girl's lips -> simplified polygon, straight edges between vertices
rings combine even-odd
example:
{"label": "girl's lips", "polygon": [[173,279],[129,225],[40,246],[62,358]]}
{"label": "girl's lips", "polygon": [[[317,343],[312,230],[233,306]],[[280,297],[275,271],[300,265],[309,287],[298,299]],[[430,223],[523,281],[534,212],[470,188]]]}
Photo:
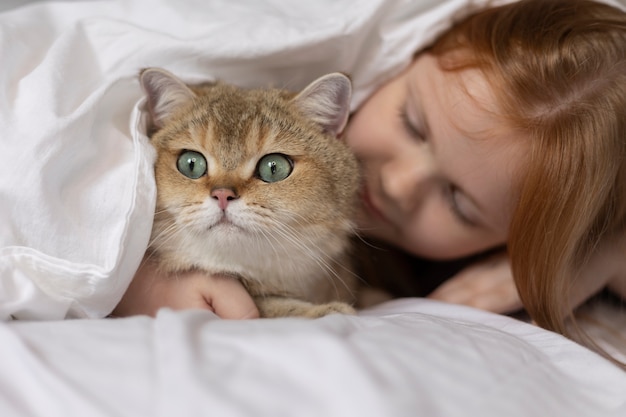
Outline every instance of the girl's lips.
{"label": "girl's lips", "polygon": [[390,223],[383,213],[373,202],[370,196],[368,189],[364,186],[361,193],[362,200],[365,207],[368,213],[374,216],[373,217],[383,221],[386,223]]}

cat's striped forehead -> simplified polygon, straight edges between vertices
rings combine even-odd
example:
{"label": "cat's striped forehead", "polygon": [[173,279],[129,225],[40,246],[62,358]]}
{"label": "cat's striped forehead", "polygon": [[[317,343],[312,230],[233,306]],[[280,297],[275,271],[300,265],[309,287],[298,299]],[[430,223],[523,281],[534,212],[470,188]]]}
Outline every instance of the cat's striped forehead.
{"label": "cat's striped forehead", "polygon": [[185,149],[198,151],[215,160],[226,170],[236,169],[245,161],[256,158],[268,153],[283,153],[291,155],[305,153],[311,142],[310,137],[321,134],[320,128],[302,117],[289,101],[289,97],[283,93],[263,91],[243,91],[226,85],[200,89],[201,95],[194,103],[191,109],[187,109],[166,130],[161,141],[163,146],[173,151]]}

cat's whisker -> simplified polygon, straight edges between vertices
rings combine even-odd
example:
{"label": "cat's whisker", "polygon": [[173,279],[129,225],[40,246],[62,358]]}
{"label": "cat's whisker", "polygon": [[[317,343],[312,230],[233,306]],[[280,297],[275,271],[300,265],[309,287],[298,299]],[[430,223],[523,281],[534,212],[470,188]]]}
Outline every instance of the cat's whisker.
{"label": "cat's whisker", "polygon": [[[267,230],[261,227],[258,231],[260,235],[262,235],[263,242],[268,243],[274,252],[275,254],[279,255],[284,252],[285,247],[283,239],[279,239]],[[286,289],[289,283],[283,282],[281,286]],[[280,251],[274,244],[279,244],[283,251]],[[293,280],[299,278],[296,276],[290,277],[291,283]],[[258,242],[262,241],[258,238]]]}
{"label": "cat's whisker", "polygon": [[166,227],[161,230],[157,235],[151,237],[148,248],[154,253],[157,253],[173,239],[178,235],[180,230],[180,226],[172,219],[170,224]]}
{"label": "cat's whisker", "polygon": [[[341,282],[346,289],[353,295],[350,286],[341,277],[328,261],[334,259],[334,256],[327,254],[309,235],[297,231],[292,227],[286,224],[278,222],[274,222],[274,230],[278,231],[281,236],[295,246],[301,248],[303,253],[307,255],[317,263],[320,267],[328,272],[335,280],[329,278],[330,283],[337,289],[335,282],[336,279]],[[352,273],[350,269],[338,263],[336,264],[355,276],[357,274]],[[309,245],[303,244],[301,239],[306,239]],[[315,247],[316,251],[311,250],[311,247]]]}
{"label": "cat's whisker", "polygon": [[164,208],[158,209],[158,207],[155,211],[155,216],[158,216],[169,211],[168,208]]}
{"label": "cat's whisker", "polygon": [[378,246],[371,242],[363,238],[363,237],[359,232],[355,231],[353,234],[357,239],[367,246],[371,248],[383,251],[386,251],[386,249],[382,247]]}
{"label": "cat's whisker", "polygon": [[[293,249],[299,249],[299,252],[304,256],[308,256],[310,252],[310,248],[305,245],[296,238],[297,233],[293,230],[284,231],[283,228],[285,225],[272,219],[266,223],[270,224],[268,226],[255,229],[262,237],[263,241],[269,244],[274,252],[279,256],[286,252],[293,252]],[[297,274],[296,276],[290,277],[291,282],[299,277]],[[275,246],[279,244],[279,248]]]}
{"label": "cat's whisker", "polygon": [[[155,242],[161,243],[165,236],[172,232],[171,231],[176,229],[177,225],[174,219],[170,219],[167,221],[171,224],[165,226],[161,225],[166,221],[159,221],[154,223],[153,228],[152,235],[149,242],[149,246],[153,246]],[[154,234],[157,227],[160,229],[158,233]]]}

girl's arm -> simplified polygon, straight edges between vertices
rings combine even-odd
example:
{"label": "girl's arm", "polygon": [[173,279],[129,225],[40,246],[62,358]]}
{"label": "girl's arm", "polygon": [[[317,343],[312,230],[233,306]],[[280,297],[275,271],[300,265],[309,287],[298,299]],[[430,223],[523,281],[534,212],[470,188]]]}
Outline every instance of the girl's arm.
{"label": "girl's arm", "polygon": [[581,270],[573,288],[572,299],[572,306],[576,307],[605,287],[607,287],[617,295],[626,301],[626,231],[602,242],[586,264]]}
{"label": "girl's arm", "polygon": [[123,297],[112,313],[112,317],[120,317],[136,315],[144,315],[155,316],[159,309],[165,307],[176,310],[187,309],[199,309],[210,310],[220,317],[227,319],[246,319],[259,317],[259,312],[251,297],[241,283],[233,277],[218,275],[210,275],[197,271],[193,271],[171,275],[165,274],[157,269],[152,262],[144,260]]}
{"label": "girl's arm", "polygon": [[[504,251],[465,268],[437,288],[429,297],[443,301],[467,305],[498,313],[511,313],[523,307],[513,279],[508,257]],[[617,237],[603,242],[581,270],[572,287],[571,309],[574,309],[606,287],[626,301],[626,232]]]}

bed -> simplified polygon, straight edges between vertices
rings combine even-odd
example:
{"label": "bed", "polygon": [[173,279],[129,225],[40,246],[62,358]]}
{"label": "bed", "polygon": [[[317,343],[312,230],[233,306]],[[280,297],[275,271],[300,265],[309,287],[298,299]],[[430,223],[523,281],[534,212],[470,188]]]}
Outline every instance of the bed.
{"label": "bed", "polygon": [[286,0],[194,1],[141,0],[48,2],[40,1],[3,1],[0,16],[0,141],[4,161],[0,170],[0,416],[16,416],[428,416],[626,416],[626,374],[606,360],[574,342],[514,318],[419,298],[398,299],[361,311],[355,316],[333,315],[311,321],[293,318],[234,321],[222,320],[209,312],[161,310],[155,318],[141,316],[119,319],[104,319],[121,297],[148,244],[155,196],[151,167],[154,155],[148,143],[137,72],[145,66],[163,66],[190,82],[217,78],[244,86],[272,85],[297,89],[325,72],[342,71],[351,74],[355,90],[353,107],[409,62],[412,52],[429,43],[459,17],[491,2],[484,0],[359,0],[292,2]]}

